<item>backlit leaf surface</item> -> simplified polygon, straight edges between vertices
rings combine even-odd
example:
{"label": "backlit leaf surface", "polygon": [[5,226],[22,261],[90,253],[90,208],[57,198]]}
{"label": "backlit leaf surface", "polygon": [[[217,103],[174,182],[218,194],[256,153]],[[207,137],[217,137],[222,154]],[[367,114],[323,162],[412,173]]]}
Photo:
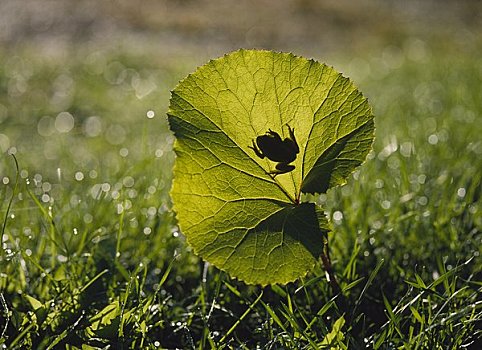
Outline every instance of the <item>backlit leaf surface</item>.
{"label": "backlit leaf surface", "polygon": [[[253,50],[240,50],[207,63],[185,79],[173,90],[168,114],[170,126],[176,137],[174,148],[177,156],[171,193],[180,228],[196,253],[219,268],[248,283],[264,284],[289,282],[303,275],[313,266],[323,249],[323,231],[328,231],[328,224],[322,210],[311,203],[300,203],[300,193],[324,193],[331,187],[345,183],[350,173],[364,161],[373,140],[374,126],[372,113],[367,101],[348,79],[326,65],[290,54]],[[275,176],[270,173],[277,165],[267,158],[261,159],[248,147],[256,137],[264,134],[270,129],[280,134],[282,138],[289,137],[288,126],[293,128],[300,150],[295,161],[293,171]]]}

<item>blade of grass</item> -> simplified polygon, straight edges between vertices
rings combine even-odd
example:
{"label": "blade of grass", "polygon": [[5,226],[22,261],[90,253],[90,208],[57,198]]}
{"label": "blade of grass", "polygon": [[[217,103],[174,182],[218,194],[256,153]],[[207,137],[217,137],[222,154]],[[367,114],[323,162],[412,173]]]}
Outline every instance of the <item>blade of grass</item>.
{"label": "blade of grass", "polygon": [[[25,189],[30,198],[32,199],[35,204],[49,224],[49,233],[48,237],[50,241],[50,247],[51,251],[50,254],[51,258],[50,261],[52,270],[54,269],[56,262],[57,253],[57,249],[61,250],[64,253],[68,251],[64,241],[64,249],[61,245],[56,238],[61,238],[62,236],[58,230],[57,226],[51,213],[45,209],[41,202],[38,199],[31,191],[28,186],[25,186]],[[69,254],[66,255],[69,256]]]}
{"label": "blade of grass", "polygon": [[[0,236],[0,245],[2,245],[1,249],[2,259],[4,254],[3,243],[3,238],[6,228],[8,220],[8,216],[13,202],[13,200],[17,191],[19,179],[19,174],[20,174],[18,162],[14,154],[10,154],[14,158],[16,173],[15,182],[11,197],[9,200],[5,214],[4,220],[3,221],[2,228]],[[6,332],[10,321],[10,313],[6,302],[3,293],[0,293],[0,301],[5,312],[5,324],[1,333],[0,338],[4,338]]]}
{"label": "blade of grass", "polygon": [[[220,340],[221,341],[218,342],[223,343],[227,338],[236,328],[242,321],[254,308],[261,299],[263,295],[263,291],[261,291],[260,295],[256,298],[254,302],[250,304],[248,308],[241,316],[226,333]],[[265,305],[267,304],[262,303]]]}
{"label": "blade of grass", "polygon": [[265,308],[268,313],[272,318],[276,324],[280,327],[287,336],[292,340],[285,326],[281,321],[279,317],[269,304],[267,304],[262,301],[261,302],[262,304]]}
{"label": "blade of grass", "polygon": [[0,303],[2,306],[4,310],[5,324],[3,328],[2,332],[0,335],[0,339],[4,339],[4,337],[8,328],[10,320],[10,312],[8,308],[8,306],[4,297],[3,293],[0,293]]}
{"label": "blade of grass", "polygon": [[[309,335],[306,330],[309,329],[308,327],[304,329],[301,327],[295,315],[289,305],[282,303],[283,310],[281,312],[285,318],[290,324],[292,328],[295,332],[294,333],[295,338],[300,338],[309,342],[312,349],[318,349],[318,347],[314,340]],[[305,319],[302,317],[303,321],[307,324]]]}
{"label": "blade of grass", "polygon": [[[399,328],[400,318],[394,313],[393,309],[390,304],[384,293],[382,294],[386,312],[387,312],[390,324],[392,329],[394,329],[399,335],[399,336],[403,337],[402,333]],[[389,332],[392,333],[391,329]]]}
{"label": "blade of grass", "polygon": [[120,252],[121,236],[123,229],[125,210],[126,212],[124,202],[122,205],[122,210],[119,216],[118,229],[117,231],[116,248],[114,260],[114,264],[118,267],[118,260],[120,256]]}
{"label": "blade of grass", "polygon": [[378,272],[384,263],[384,259],[381,259],[377,264],[375,268],[371,273],[368,279],[357,300],[356,301],[350,314],[349,320],[351,321],[354,317],[357,309],[360,304],[362,299],[368,288],[371,284],[376,276]]}
{"label": "blade of grass", "polygon": [[[8,216],[15,196],[16,195],[19,181],[19,174],[20,174],[18,162],[14,154],[11,154],[14,160],[15,164],[16,174],[14,187],[13,189],[11,198],[9,199],[3,222],[0,238],[0,244],[2,243],[3,237],[7,224],[8,220]],[[3,245],[2,246],[2,255],[4,254]]]}

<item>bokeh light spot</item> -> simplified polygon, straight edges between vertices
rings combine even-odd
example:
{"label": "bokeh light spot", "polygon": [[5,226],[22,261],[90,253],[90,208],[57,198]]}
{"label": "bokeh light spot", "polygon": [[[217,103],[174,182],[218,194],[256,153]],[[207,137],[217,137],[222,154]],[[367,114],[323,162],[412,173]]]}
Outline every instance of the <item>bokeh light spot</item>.
{"label": "bokeh light spot", "polygon": [[62,112],[57,115],[57,116],[55,120],[55,124],[54,124],[57,131],[61,133],[66,133],[70,132],[73,128],[75,123],[74,118],[69,112]]}
{"label": "bokeh light spot", "polygon": [[83,131],[86,136],[91,137],[95,137],[101,134],[102,130],[102,124],[101,119],[97,116],[91,116],[86,119],[83,125]]}
{"label": "bokeh light spot", "polygon": [[155,112],[153,110],[149,110],[148,112],[147,110],[146,116],[147,114],[147,118],[151,119],[155,117]]}

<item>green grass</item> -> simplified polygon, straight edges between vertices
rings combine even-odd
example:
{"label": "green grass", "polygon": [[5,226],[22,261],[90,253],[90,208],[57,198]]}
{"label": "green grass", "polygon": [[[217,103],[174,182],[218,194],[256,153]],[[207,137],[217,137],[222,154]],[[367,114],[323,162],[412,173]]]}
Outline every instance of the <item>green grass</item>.
{"label": "green grass", "polygon": [[[348,184],[316,199],[325,206],[334,226],[330,238],[331,256],[344,296],[333,296],[321,265],[302,279],[286,286],[250,287],[205,264],[190,252],[177,228],[169,197],[173,161],[172,140],[165,117],[170,91],[179,79],[203,62],[187,62],[116,52],[70,53],[67,58],[46,58],[27,51],[0,57],[0,216],[5,219],[0,264],[0,344],[10,348],[116,348],[230,348],[261,349],[297,348],[455,349],[480,347],[482,340],[482,221],[480,204],[482,164],[481,120],[482,108],[482,69],[479,58],[445,50],[432,51],[423,59],[403,51],[401,62],[382,54],[351,61],[341,59],[331,63],[352,78],[371,101],[376,117],[377,130],[373,153]],[[19,165],[18,172],[14,158],[5,152],[12,147]],[[156,116],[146,117],[151,109]]]}

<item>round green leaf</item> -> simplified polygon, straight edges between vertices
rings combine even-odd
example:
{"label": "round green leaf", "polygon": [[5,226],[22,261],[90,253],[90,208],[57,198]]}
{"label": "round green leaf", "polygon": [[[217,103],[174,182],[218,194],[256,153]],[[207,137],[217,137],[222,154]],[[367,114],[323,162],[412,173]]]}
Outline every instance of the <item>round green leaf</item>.
{"label": "round green leaf", "polygon": [[[180,228],[196,253],[219,268],[248,283],[264,284],[289,282],[303,275],[314,266],[323,249],[323,236],[328,226],[323,211],[311,203],[300,203],[301,193],[322,193],[334,186],[345,183],[350,173],[364,161],[373,141],[374,127],[373,116],[367,101],[348,79],[326,65],[290,54],[253,50],[240,50],[207,63],[185,79],[173,90],[168,113],[170,126],[176,137],[174,148],[177,156],[171,193]],[[294,170],[280,174],[274,174],[276,164],[267,157],[261,159],[252,148],[253,140],[271,130],[279,134],[283,140],[289,137],[289,128],[293,128],[299,151],[293,163]]]}

